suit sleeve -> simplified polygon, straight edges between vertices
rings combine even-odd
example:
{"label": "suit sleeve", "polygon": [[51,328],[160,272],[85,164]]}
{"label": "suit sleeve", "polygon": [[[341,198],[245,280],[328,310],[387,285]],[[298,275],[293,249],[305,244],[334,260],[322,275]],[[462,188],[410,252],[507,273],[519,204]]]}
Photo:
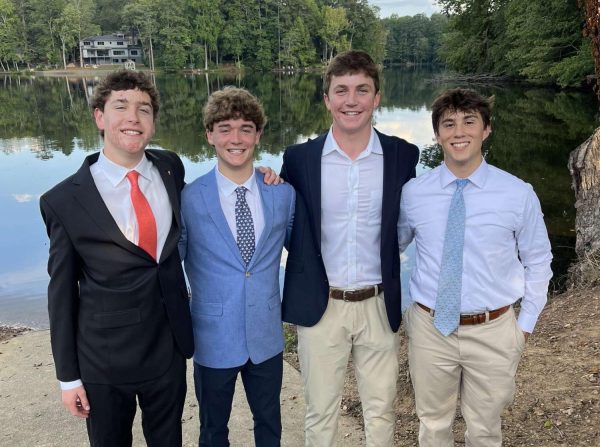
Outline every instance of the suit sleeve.
{"label": "suit sleeve", "polygon": [[57,378],[63,382],[73,381],[80,378],[77,351],[77,337],[79,290],[78,282],[79,274],[79,258],[65,228],[60,219],[46,199],[43,196],[40,200],[40,207],[50,241],[48,268],[50,279],[48,289],[48,307],[52,350],[55,363]]}

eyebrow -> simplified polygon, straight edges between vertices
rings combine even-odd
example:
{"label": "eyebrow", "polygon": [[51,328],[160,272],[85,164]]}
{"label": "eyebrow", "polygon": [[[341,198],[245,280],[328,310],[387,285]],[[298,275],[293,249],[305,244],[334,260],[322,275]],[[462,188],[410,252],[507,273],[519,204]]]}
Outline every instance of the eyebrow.
{"label": "eyebrow", "polygon": [[[117,98],[110,102],[116,103],[127,104],[129,104],[130,101],[128,99],[124,98]],[[150,102],[144,101],[140,101],[135,103],[140,106],[148,106],[152,108],[152,104]]]}

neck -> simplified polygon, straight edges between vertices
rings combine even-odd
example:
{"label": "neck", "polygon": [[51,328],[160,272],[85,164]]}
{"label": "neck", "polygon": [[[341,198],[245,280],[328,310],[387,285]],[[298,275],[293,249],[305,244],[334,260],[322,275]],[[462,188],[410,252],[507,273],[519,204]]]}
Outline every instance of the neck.
{"label": "neck", "polygon": [[233,169],[229,167],[225,166],[219,162],[218,165],[219,172],[224,176],[236,184],[241,185],[250,178],[253,172],[253,165],[245,166],[239,169]]}
{"label": "neck", "polygon": [[465,165],[452,165],[445,163],[450,172],[458,178],[463,179],[467,178],[476,171],[481,164],[483,159],[479,159],[477,164]]}
{"label": "neck", "polygon": [[112,162],[121,166],[128,169],[131,169],[138,165],[142,159],[145,155],[144,151],[138,153],[132,154],[128,154],[131,156],[125,156],[122,154],[113,152],[105,147],[103,150],[103,153],[106,158]]}
{"label": "neck", "polygon": [[333,135],[338,145],[343,152],[346,153],[351,160],[355,160],[367,146],[369,142],[371,134],[371,126],[354,133],[341,132],[334,124],[332,128]]}

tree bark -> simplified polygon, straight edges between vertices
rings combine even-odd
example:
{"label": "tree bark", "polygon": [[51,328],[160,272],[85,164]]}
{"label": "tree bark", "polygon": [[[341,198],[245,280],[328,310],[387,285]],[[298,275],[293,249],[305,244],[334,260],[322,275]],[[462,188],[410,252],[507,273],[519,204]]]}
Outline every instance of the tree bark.
{"label": "tree bark", "polygon": [[600,128],[597,128],[591,137],[572,152],[569,159],[569,168],[573,180],[572,184],[576,198],[576,251],[579,257],[588,255],[600,249]]}

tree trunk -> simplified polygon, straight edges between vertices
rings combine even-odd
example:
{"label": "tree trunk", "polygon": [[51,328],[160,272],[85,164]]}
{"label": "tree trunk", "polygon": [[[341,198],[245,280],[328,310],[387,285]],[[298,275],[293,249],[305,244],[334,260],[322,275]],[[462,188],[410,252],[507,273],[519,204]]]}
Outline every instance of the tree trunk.
{"label": "tree trunk", "polygon": [[573,283],[586,284],[594,283],[600,280],[600,148],[600,128],[597,128],[591,137],[577,148],[570,154],[568,166],[572,176],[576,200],[576,252],[580,263],[573,268],[571,277]]}
{"label": "tree trunk", "polygon": [[204,70],[207,71],[208,69],[208,50],[207,45],[208,44],[204,43]]}
{"label": "tree trunk", "polygon": [[63,63],[63,67],[66,71],[66,57],[65,53],[66,53],[65,43],[63,38],[61,38],[61,47]]}

